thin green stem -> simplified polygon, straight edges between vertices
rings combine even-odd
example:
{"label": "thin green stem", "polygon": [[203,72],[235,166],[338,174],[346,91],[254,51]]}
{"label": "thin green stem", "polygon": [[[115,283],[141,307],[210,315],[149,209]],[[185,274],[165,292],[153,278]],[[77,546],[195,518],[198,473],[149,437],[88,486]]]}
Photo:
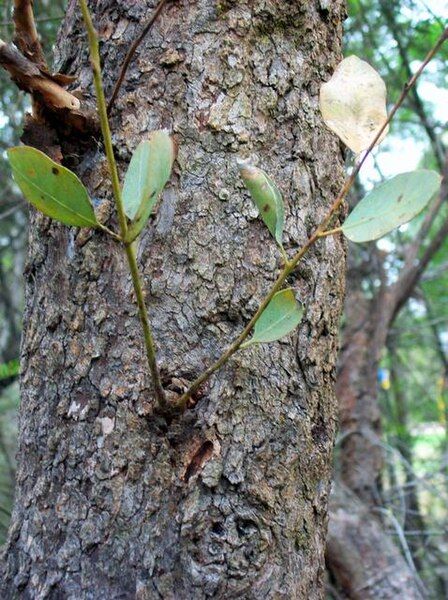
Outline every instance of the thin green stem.
{"label": "thin green stem", "polygon": [[282,244],[279,244],[279,249],[285,264],[285,265],[288,264],[289,259],[287,254]]}
{"label": "thin green stem", "polygon": [[137,302],[139,315],[142,327],[148,364],[152,377],[157,401],[162,409],[166,408],[167,404],[156,359],[156,350],[151,328],[148,317],[140,275],[133,245],[125,242],[128,230],[128,226],[124,209],[118,172],[113,150],[112,138],[107,113],[107,108],[102,81],[98,38],[88,9],[86,0],[79,0],[81,9],[87,32],[90,52],[90,56],[97,99],[97,104],[106,155],[109,167],[121,236],[116,235],[104,226],[99,227],[123,243],[130,271]]}
{"label": "thin green stem", "polygon": [[251,332],[256,323],[267,306],[274,296],[281,288],[286,279],[295,268],[301,259],[318,238],[317,230],[309,239],[305,245],[297,252],[293,259],[286,264],[282,270],[268,293],[251,319],[241,333],[217,361],[213,364],[198,377],[181,397],[179,401],[179,405],[181,409],[185,409],[188,400],[212,374],[224,365],[231,357],[234,353],[238,351]]}
{"label": "thin green stem", "polygon": [[148,363],[152,377],[155,390],[159,405],[162,409],[167,407],[167,403],[156,361],[156,350],[145,302],[143,290],[140,277],[133,243],[129,244],[125,244],[125,250],[129,265],[138,307],[139,315],[141,321],[148,360]]}
{"label": "thin green stem", "polygon": [[83,17],[87,31],[94,82],[97,100],[98,113],[100,118],[100,124],[104,142],[105,150],[110,172],[114,197],[115,199],[121,235],[124,240],[128,227],[122,200],[120,182],[116,163],[113,150],[112,138],[107,114],[107,110],[102,81],[101,68],[98,37],[92,21],[86,0],[79,0]]}
{"label": "thin green stem", "polygon": [[338,232],[341,228],[326,231],[329,224],[343,203],[367,157],[380,139],[397,111],[427,65],[448,37],[448,27],[442,34],[428,53],[418,70],[405,85],[399,98],[391,110],[385,122],[376,135],[362,157],[353,169],[350,175],[345,181],[340,191],[323,220],[303,246],[283,268],[267,295],[252,318],[237,338],[221,356],[190,385],[189,389],[180,397],[179,405],[183,410],[187,405],[188,400],[211,375],[220,368],[238,351],[265,309],[275,294],[281,287],[288,276],[296,267],[299,262],[317,240],[328,235]]}

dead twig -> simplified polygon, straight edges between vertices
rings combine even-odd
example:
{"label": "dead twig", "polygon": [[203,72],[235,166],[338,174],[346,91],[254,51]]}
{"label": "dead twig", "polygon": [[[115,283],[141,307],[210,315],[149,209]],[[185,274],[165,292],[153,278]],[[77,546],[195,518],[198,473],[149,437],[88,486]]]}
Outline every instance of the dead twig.
{"label": "dead twig", "polygon": [[144,26],[139,36],[135,39],[127,53],[119,75],[113,89],[113,91],[107,105],[107,113],[110,114],[119,91],[124,79],[130,63],[138,47],[149,31],[157,19],[163,8],[169,0],[161,0]]}
{"label": "dead twig", "polygon": [[33,10],[33,0],[14,0],[14,7],[13,18],[15,29],[14,43],[19,48],[23,55],[38,66],[42,71],[48,71],[48,67],[46,61],[35,24]]}
{"label": "dead twig", "polygon": [[66,136],[75,131],[83,136],[89,136],[98,130],[98,120],[93,110],[81,105],[80,99],[65,88],[77,78],[60,73],[51,73],[48,68],[40,42],[33,13],[33,0],[14,0],[13,24],[15,28],[14,39],[11,43],[0,40],[0,66],[7,70],[18,88],[30,94],[32,99],[32,114],[27,116],[22,140],[44,151],[55,160],[59,161],[62,157],[59,144],[57,131],[63,130]]}

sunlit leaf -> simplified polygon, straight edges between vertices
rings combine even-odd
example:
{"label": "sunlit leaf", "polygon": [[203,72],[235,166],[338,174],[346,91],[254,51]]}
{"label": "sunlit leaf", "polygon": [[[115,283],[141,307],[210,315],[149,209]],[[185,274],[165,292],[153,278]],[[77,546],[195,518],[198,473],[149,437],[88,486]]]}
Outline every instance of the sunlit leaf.
{"label": "sunlit leaf", "polygon": [[[357,154],[368,148],[387,118],[386,103],[386,86],[379,74],[366,62],[355,56],[347,57],[339,64],[330,80],[321,86],[320,95],[320,107],[323,118],[327,126],[352,150]],[[388,127],[382,135],[378,143],[387,135]]]}
{"label": "sunlit leaf", "polygon": [[423,210],[428,203],[440,189],[441,179],[440,175],[434,171],[424,170],[417,170],[412,172],[404,173],[396,176],[375,188],[360,201],[350,214],[343,225],[342,230],[348,239],[354,242],[363,242],[378,239],[401,225],[409,221]]}
{"label": "sunlit leaf", "polygon": [[279,245],[281,246],[284,223],[284,208],[282,196],[276,185],[264,171],[244,161],[240,161],[239,164],[240,173],[246,187],[250,192],[252,199],[259,211],[260,216]]}
{"label": "sunlit leaf", "polygon": [[97,227],[98,223],[86,189],[82,183],[74,173],[52,160],[42,152],[34,148],[26,146],[21,146],[8,149],[8,155],[15,180],[27,200],[39,210],[46,215],[67,225],[83,227]]}
{"label": "sunlit leaf", "polygon": [[139,144],[133,155],[126,174],[123,189],[123,201],[126,214],[130,219],[134,221],[130,228],[129,235],[130,240],[134,239],[141,231],[150,215],[160,195],[170,176],[172,167],[175,157],[175,149],[173,141],[166,130],[160,130],[151,133],[149,139],[144,141]]}
{"label": "sunlit leaf", "polygon": [[256,323],[254,328],[253,337],[242,345],[241,348],[247,347],[255,344],[275,341],[283,337],[295,329],[301,320],[303,314],[303,310],[297,302],[294,294],[293,289],[289,288],[276,293]]}

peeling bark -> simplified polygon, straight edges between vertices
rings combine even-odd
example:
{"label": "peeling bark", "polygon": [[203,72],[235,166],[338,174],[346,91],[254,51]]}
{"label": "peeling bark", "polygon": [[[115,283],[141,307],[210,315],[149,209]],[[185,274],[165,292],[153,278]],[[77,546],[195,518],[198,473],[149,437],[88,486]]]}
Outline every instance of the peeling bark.
{"label": "peeling bark", "polygon": [[[196,407],[169,424],[156,417],[130,281],[120,249],[100,233],[70,230],[33,213],[26,278],[25,329],[22,350],[22,393],[17,495],[3,570],[2,597],[9,598],[279,598],[311,600],[323,597],[323,560],[328,493],[337,408],[333,387],[338,328],[343,292],[345,255],[342,239],[326,237],[314,247],[290,281],[306,307],[306,315],[297,333],[281,342],[241,352],[210,381]],[[276,248],[242,190],[235,163],[236,154],[255,154],[283,191],[287,206],[286,247],[300,246],[324,215],[341,184],[342,168],[338,140],[323,126],[318,109],[318,90],[339,62],[343,3],[270,1],[212,2],[175,2],[162,14],[131,65],[113,112],[114,145],[123,170],[138,142],[153,128],[169,127],[179,141],[178,169],[141,241],[138,253],[165,386],[194,378],[240,330],[266,292],[279,264]],[[106,87],[110,91],[127,48],[154,3],[91,2],[101,37]],[[57,46],[59,69],[76,73],[84,90],[92,88],[84,34],[74,0],[70,2]],[[104,155],[98,144],[78,157],[77,171],[107,214],[111,204]]]}
{"label": "peeling bark", "polygon": [[38,66],[20,53],[12,44],[6,44],[0,40],[0,63],[9,73],[11,78],[18,87],[23,90],[30,93],[41,100],[44,105],[53,110],[76,110],[80,108],[80,100],[63,88],[56,78],[47,73],[42,71]]}

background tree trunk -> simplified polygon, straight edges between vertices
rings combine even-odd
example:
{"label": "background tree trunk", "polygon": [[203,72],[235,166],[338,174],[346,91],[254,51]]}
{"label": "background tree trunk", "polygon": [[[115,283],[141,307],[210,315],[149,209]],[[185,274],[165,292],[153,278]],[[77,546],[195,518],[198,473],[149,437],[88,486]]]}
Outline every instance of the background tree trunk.
{"label": "background tree trunk", "polygon": [[348,600],[421,600],[427,597],[426,591],[419,578],[411,556],[407,562],[402,555],[402,549],[396,539],[392,540],[386,529],[387,519],[380,520],[382,483],[381,478],[384,462],[384,449],[381,442],[381,415],[378,394],[377,375],[382,352],[385,347],[395,305],[394,290],[387,286],[382,255],[373,247],[368,253],[367,268],[377,272],[382,288],[370,299],[361,288],[363,268],[355,264],[348,270],[345,308],[346,320],[336,388],[340,406],[341,445],[337,453],[339,466],[335,478],[330,507],[330,520],[327,543],[327,564],[332,578]]}
{"label": "background tree trunk", "polygon": [[[337,408],[333,390],[338,325],[344,282],[344,248],[340,239],[326,238],[316,246],[290,280],[307,309],[298,333],[282,342],[240,353],[213,379],[195,408],[169,424],[156,416],[130,282],[121,250],[101,234],[68,229],[33,213],[26,278],[25,330],[22,348],[22,395],[17,495],[5,558],[2,597],[45,598],[321,598],[328,493]],[[138,251],[166,387],[179,385],[178,378],[192,380],[243,326],[268,288],[279,262],[275,247],[242,190],[235,167],[235,155],[257,154],[262,165],[281,186],[287,205],[287,247],[300,245],[325,213],[341,182],[341,156],[338,143],[323,125],[318,110],[318,90],[339,61],[343,2],[227,1],[170,2],[133,62],[112,117],[115,149],[123,170],[137,144],[152,128],[169,127],[179,142],[178,168]],[[90,2],[100,34],[106,86],[110,90],[126,51],[154,3]],[[83,91],[92,89],[85,37],[75,2],[70,0],[57,48],[58,68],[76,74]],[[99,143],[66,156],[96,198],[110,198],[106,163]]]}
{"label": "background tree trunk", "polygon": [[[338,515],[332,512],[331,518],[338,518],[338,524],[329,530],[327,560],[334,577],[342,585],[346,582],[355,583],[359,570],[357,564],[353,562],[351,552],[341,553],[338,548],[345,543],[350,549],[356,520],[359,527],[359,537],[363,527],[367,533],[367,518],[369,508],[376,512],[376,507],[382,504],[381,491],[381,477],[384,464],[384,450],[381,437],[381,416],[378,393],[377,376],[382,352],[385,348],[390,328],[398,314],[414,291],[429,262],[442,246],[448,231],[448,219],[446,215],[433,237],[420,254],[420,248],[440,208],[445,203],[448,196],[446,177],[448,166],[445,162],[444,177],[439,197],[427,212],[418,233],[406,249],[406,259],[395,283],[388,283],[384,267],[384,256],[377,256],[377,261],[371,259],[367,262],[373,272],[375,269],[381,286],[370,298],[362,290],[362,270],[351,269],[348,274],[345,310],[347,324],[345,328],[336,387],[340,406],[341,446],[339,456],[341,482],[365,505],[362,519],[354,519],[352,504],[338,505]],[[364,541],[367,546],[369,539],[373,546],[369,550],[369,563],[373,564],[389,553],[390,543],[385,531],[382,539],[383,547],[379,542],[379,527],[376,516],[371,514],[373,521],[369,526],[377,532],[374,536],[366,535]],[[393,559],[398,580],[406,580],[416,576],[415,570],[410,569],[406,562]],[[394,596],[395,586],[390,587],[389,596],[384,596],[386,583],[383,590],[373,589],[371,597],[380,599]],[[416,593],[425,597],[425,589],[416,581]],[[357,599],[357,595],[348,590],[348,598]],[[347,536],[344,542],[338,537],[343,534]],[[338,527],[342,522],[350,525]],[[342,569],[342,576],[335,569]]]}
{"label": "background tree trunk", "polygon": [[344,597],[350,600],[421,600],[428,597],[410,557],[403,557],[398,547],[384,530],[384,524],[374,517],[362,502],[344,485],[336,485],[331,496],[331,516],[329,524],[327,547],[327,563],[332,576]]}
{"label": "background tree trunk", "polygon": [[342,481],[354,492],[369,505],[378,505],[381,485],[380,476],[383,465],[383,450],[380,444],[381,418],[377,395],[377,375],[382,352],[386,342],[389,329],[391,305],[391,294],[385,286],[372,298],[368,298],[361,287],[361,281],[349,277],[345,310],[347,317],[347,324],[343,338],[336,389],[340,405],[340,424],[342,437],[340,459],[341,466],[340,471]]}

